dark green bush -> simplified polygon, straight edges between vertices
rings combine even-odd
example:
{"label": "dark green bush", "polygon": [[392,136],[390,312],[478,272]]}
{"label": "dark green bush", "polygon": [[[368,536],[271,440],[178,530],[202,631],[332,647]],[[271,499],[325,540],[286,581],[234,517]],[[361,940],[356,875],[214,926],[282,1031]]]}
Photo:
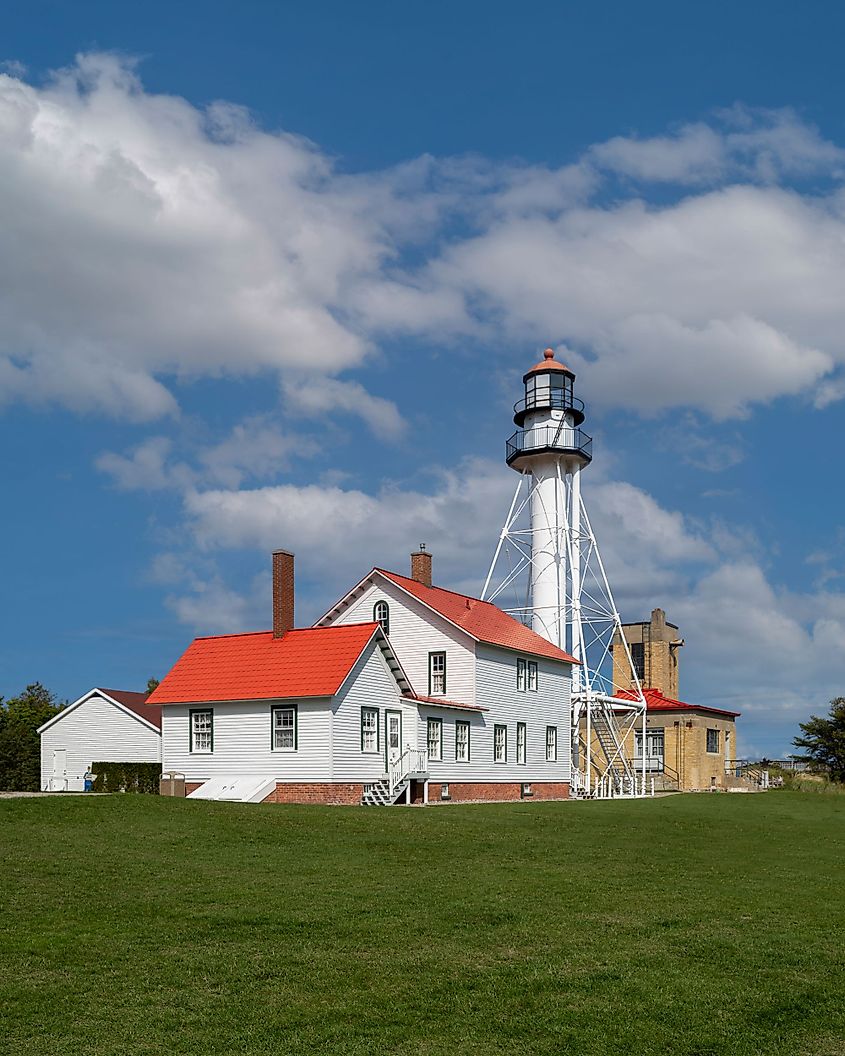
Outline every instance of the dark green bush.
{"label": "dark green bush", "polygon": [[121,792],[149,794],[158,794],[161,769],[159,763],[129,762],[93,762],[91,769],[97,775],[93,784],[93,790],[97,792]]}

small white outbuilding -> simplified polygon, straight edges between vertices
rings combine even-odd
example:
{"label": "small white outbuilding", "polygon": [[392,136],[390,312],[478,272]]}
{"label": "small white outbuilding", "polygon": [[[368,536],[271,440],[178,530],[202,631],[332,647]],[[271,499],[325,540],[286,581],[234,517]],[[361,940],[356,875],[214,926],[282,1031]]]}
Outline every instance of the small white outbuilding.
{"label": "small white outbuilding", "polygon": [[94,688],[75,701],[38,729],[41,739],[41,790],[46,791],[83,791],[84,776],[94,762],[161,762],[161,707],[146,704],[147,693]]}

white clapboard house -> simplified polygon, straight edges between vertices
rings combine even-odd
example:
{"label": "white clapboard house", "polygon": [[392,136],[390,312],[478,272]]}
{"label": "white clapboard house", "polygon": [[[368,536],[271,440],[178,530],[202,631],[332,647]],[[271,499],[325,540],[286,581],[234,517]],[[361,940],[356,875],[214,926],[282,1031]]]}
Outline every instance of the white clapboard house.
{"label": "white clapboard house", "polygon": [[76,700],[39,728],[41,744],[41,787],[43,791],[83,791],[84,776],[94,762],[142,762],[159,763],[161,756],[161,708],[147,704],[147,693],[94,688]]}
{"label": "white clapboard house", "polygon": [[413,554],[411,578],[375,568],[311,628],[293,629],[293,556],[282,550],[273,557],[273,631],[197,638],[148,700],[162,707],[163,769],[182,772],[191,797],[275,802],[371,803],[567,797],[570,777],[570,691],[572,658],[491,604],[432,586],[430,554]]}

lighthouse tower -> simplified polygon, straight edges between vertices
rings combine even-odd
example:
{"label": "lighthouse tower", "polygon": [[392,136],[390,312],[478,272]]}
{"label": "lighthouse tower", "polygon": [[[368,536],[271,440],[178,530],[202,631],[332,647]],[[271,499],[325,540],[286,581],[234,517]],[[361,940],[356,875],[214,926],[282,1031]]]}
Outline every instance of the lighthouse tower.
{"label": "lighthouse tower", "polygon": [[[506,443],[506,462],[520,477],[481,597],[491,601],[514,594],[514,604],[505,608],[554,644],[572,654],[580,663],[573,666],[572,699],[573,791],[582,795],[645,795],[645,770],[638,774],[634,762],[634,728],[645,729],[645,701],[621,629],[619,617],[581,493],[581,471],[592,462],[592,439],[580,428],[585,418],[583,402],[574,395],[575,374],[547,348],[542,359],[523,376],[524,397],[514,405],[514,422],[518,428]],[[621,657],[617,650],[615,668],[611,649],[618,632],[627,656]],[[624,685],[613,684],[622,672]]]}

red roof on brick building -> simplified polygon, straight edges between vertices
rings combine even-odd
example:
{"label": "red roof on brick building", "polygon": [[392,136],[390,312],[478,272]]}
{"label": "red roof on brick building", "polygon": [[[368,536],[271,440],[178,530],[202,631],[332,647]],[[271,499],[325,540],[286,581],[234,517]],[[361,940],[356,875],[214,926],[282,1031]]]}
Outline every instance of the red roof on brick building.
{"label": "red roof on brick building", "polygon": [[[742,713],[709,706],[691,704],[666,697],[660,690],[643,687],[643,695],[646,701],[646,711],[701,711],[734,718],[738,717]],[[628,699],[634,699],[634,692],[625,691],[615,695]]]}
{"label": "red roof on brick building", "polygon": [[429,587],[413,579],[378,568],[373,570],[414,596],[478,641],[516,651],[574,663],[579,661],[527,627],[492,603],[434,586]]}
{"label": "red roof on brick building", "polygon": [[331,697],[338,691],[369,643],[380,630],[378,623],[370,623],[290,630],[277,639],[271,631],[196,638],[148,699],[152,704],[202,703],[215,701]]}

